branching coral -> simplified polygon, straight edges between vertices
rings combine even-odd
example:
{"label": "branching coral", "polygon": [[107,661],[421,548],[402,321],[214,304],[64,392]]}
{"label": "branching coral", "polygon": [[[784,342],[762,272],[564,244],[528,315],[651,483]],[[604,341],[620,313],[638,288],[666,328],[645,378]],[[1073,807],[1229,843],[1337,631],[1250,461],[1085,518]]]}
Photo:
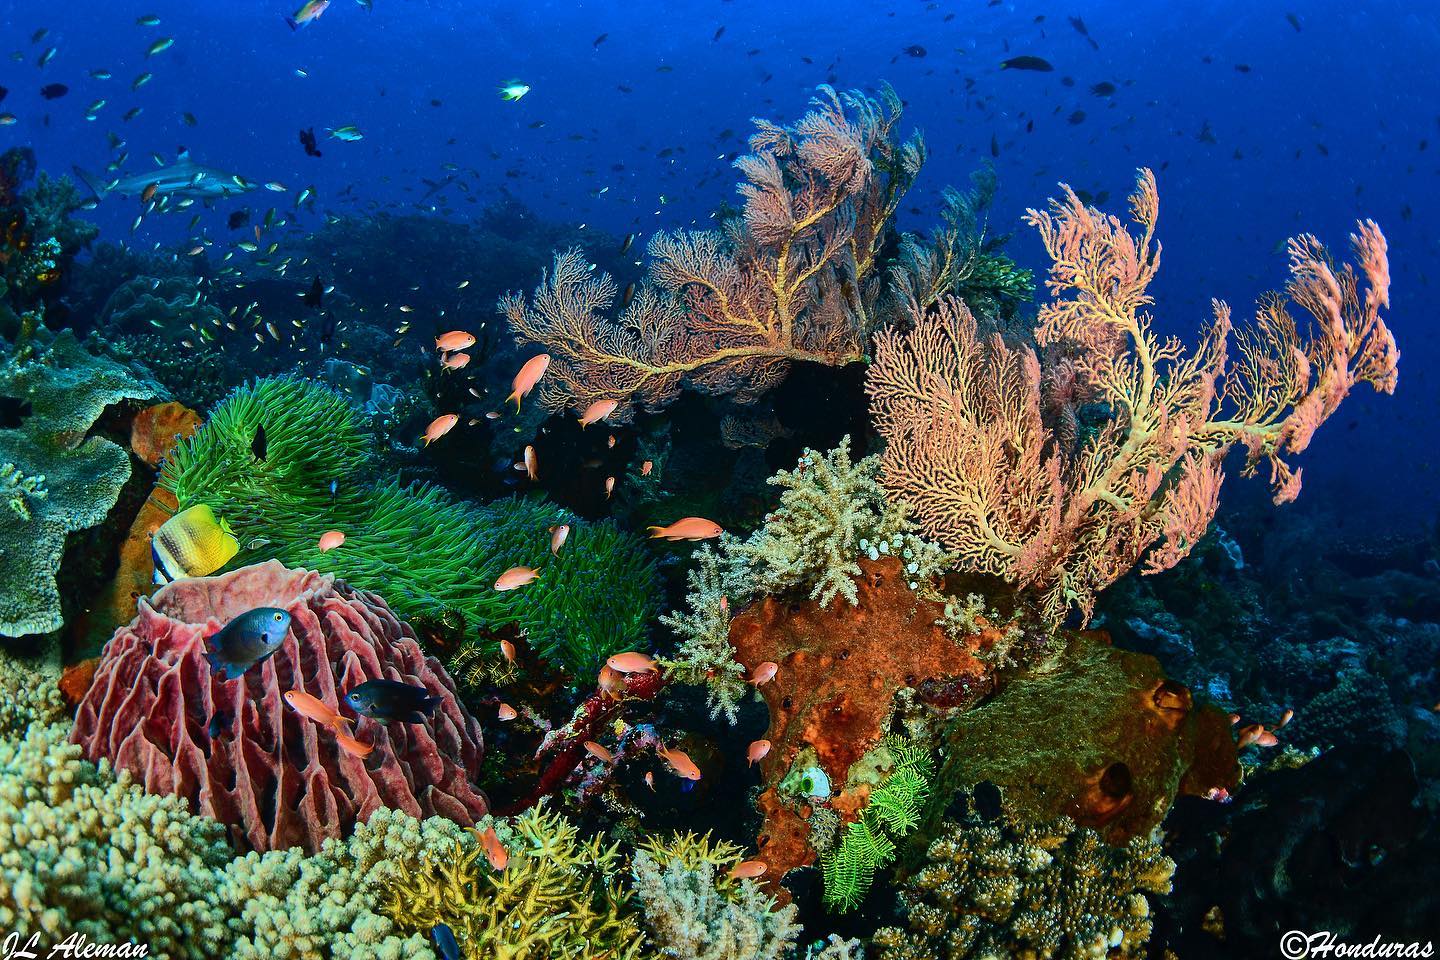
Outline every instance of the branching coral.
{"label": "branching coral", "polygon": [[482,857],[482,848],[471,839],[406,864],[385,879],[382,911],[403,929],[426,933],[440,922],[452,928],[466,960],[550,960],[633,960],[640,955],[641,936],[637,922],[618,883],[620,852],[597,837],[582,841],[575,826],[561,816],[537,807],[510,821],[493,820],[476,827],[476,831],[492,829],[508,851],[508,865],[496,871]]}
{"label": "branching coral", "polygon": [[459,826],[440,817],[420,821],[399,811],[381,808],[347,840],[328,839],[316,855],[307,857],[299,849],[249,854],[230,862],[216,882],[216,894],[235,914],[228,919],[229,943],[236,960],[333,960],[339,956],[356,960],[431,960],[434,956],[425,933],[405,928],[382,913],[383,894],[390,883],[403,881],[411,868],[428,857],[444,856],[458,844],[474,842]]}
{"label": "branching coral", "polygon": [[66,331],[26,360],[14,358],[0,365],[0,394],[26,400],[33,410],[18,429],[0,430],[0,579],[0,635],[14,636],[58,630],[64,622],[56,579],[67,534],[100,524],[115,504],[130,473],[130,457],[123,448],[102,437],[88,435],[108,405],[155,397],[157,390],[115,362],[91,355]]}
{"label": "branching coral", "polygon": [[634,894],[643,909],[643,919],[656,956],[678,960],[783,960],[801,928],[795,921],[797,910],[793,904],[779,909],[773,896],[766,895],[755,881],[746,879],[724,884],[720,865],[702,860],[692,865],[677,857],[665,859],[644,851],[635,854],[632,865]]}
{"label": "branching coral", "polygon": [[861,359],[889,278],[879,264],[896,208],[924,162],[925,150],[918,136],[898,142],[901,101],[888,87],[875,99],[822,86],[810,112],[791,128],[757,119],[748,154],[735,162],[743,176],[744,217],[727,221],[721,232],[680,231],[655,235],[649,244],[649,280],[614,319],[607,316],[619,289],[608,275],[593,276],[577,249],[560,254],[530,300],[515,292],[499,301],[520,342],[538,344],[553,357],[540,399],[549,409],[582,408],[601,398],[621,401],[612,423],[630,419],[635,402],[653,409],[669,403],[684,384],[709,393],[735,393],[751,399],[781,380],[792,359],[837,365]]}
{"label": "branching coral", "polygon": [[904,888],[900,898],[908,914],[909,929],[881,928],[874,937],[878,960],[979,960],[994,957],[1031,957],[1037,960],[1134,960],[1143,956],[1151,928],[1148,895],[1168,894],[1175,865],[1150,838],[1135,838],[1123,847],[1110,847],[1093,831],[1078,827],[1067,818],[1037,823],[1021,822],[1007,815],[995,825],[973,818],[961,823],[949,823],[928,849],[928,863]]}
{"label": "branching coral", "polygon": [[[317,383],[277,376],[236,390],[193,437],[179,443],[162,471],[161,485],[175,494],[181,508],[205,502],[230,521],[242,543],[235,564],[273,557],[290,566],[336,573],[359,586],[379,590],[403,616],[449,609],[463,613],[472,627],[520,626],[538,649],[572,671],[589,672],[610,654],[640,646],[656,609],[654,568],[639,541],[608,523],[589,524],[544,501],[513,499],[478,508],[452,499],[443,489],[425,484],[369,483],[364,468],[374,441],[358,412],[343,395]],[[517,564],[537,567],[541,576],[522,591],[499,592],[489,588],[501,572]],[[573,525],[566,551],[552,557],[547,529],[560,522]],[[317,541],[329,529],[339,529],[347,535],[344,548],[322,553]],[[264,425],[269,449],[266,461],[258,462],[249,449],[257,428]]]}
{"label": "branching coral", "polygon": [[689,683],[707,683],[712,711],[732,717],[745,689],[729,643],[731,605],[737,609],[762,596],[802,592],[826,608],[840,595],[853,607],[859,601],[855,581],[861,574],[860,559],[893,555],[900,559],[909,582],[919,588],[950,561],[944,552],[913,534],[902,509],[889,502],[879,482],[880,460],[874,456],[851,462],[848,436],[829,454],[806,449],[794,471],[780,471],[768,482],[783,489],[779,506],[749,538],[722,537],[717,549],[707,547],[697,555],[697,566],[688,576],[687,611],[676,611],[660,619],[682,638],[675,662],[667,664],[677,679]]}
{"label": "branching coral", "polygon": [[[66,743],[67,724],[42,708],[27,727],[0,733],[0,927],[26,937],[34,933],[53,943],[78,932],[99,943],[146,943],[153,954],[181,959],[208,956],[206,944],[225,937],[224,915],[214,889],[216,874],[232,856],[221,824],[192,816],[181,799],[148,795],[104,766],[83,761],[80,748]],[[42,702],[54,704],[58,698],[52,678],[39,685],[51,692]]]}
{"label": "branching coral", "polygon": [[[1159,204],[1152,174],[1145,169],[1130,203],[1138,237],[1117,219],[1085,206],[1067,186],[1064,199],[1029,215],[1053,261],[1047,285],[1054,298],[1041,308],[1037,336],[1045,364],[1033,349],[981,334],[968,308],[953,298],[909,305],[914,328],[881,331],[867,385],[878,430],[888,442],[883,461],[885,487],[912,505],[924,533],[959,553],[963,569],[998,576],[1039,595],[1042,615],[1057,623],[1072,606],[1088,618],[1097,593],[1148,555],[1147,574],[1171,567],[1203,536],[1216,507],[1223,454],[1237,442],[1248,449],[1247,474],[1268,459],[1277,504],[1295,498],[1301,477],[1281,457],[1303,451],[1317,428],[1358,382],[1392,393],[1399,353],[1379,311],[1389,303],[1385,239],[1373,222],[1362,222],[1352,240],[1368,290],[1353,267],[1337,268],[1317,240],[1306,235],[1291,241],[1289,299],[1312,315],[1312,329],[1303,335],[1280,295],[1263,298],[1254,327],[1238,335],[1239,358],[1229,363],[1230,309],[1216,300],[1213,323],[1196,351],[1187,354],[1178,339],[1157,337],[1146,309],[1160,254],[1153,237]],[[1111,417],[1087,439],[1076,428],[1080,409],[1103,404]]]}

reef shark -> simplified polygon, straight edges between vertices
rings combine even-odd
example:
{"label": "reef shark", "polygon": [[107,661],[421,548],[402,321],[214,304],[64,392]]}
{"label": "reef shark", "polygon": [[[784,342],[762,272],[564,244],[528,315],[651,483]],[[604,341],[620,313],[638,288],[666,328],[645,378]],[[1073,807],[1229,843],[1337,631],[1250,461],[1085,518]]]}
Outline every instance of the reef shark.
{"label": "reef shark", "polygon": [[206,200],[239,195],[254,189],[256,185],[239,176],[199,164],[192,160],[188,150],[182,150],[174,163],[150,172],[124,176],[105,182],[77,166],[73,168],[75,173],[94,193],[98,201],[113,193],[128,197],[142,197],[153,187],[152,197],[189,197]]}

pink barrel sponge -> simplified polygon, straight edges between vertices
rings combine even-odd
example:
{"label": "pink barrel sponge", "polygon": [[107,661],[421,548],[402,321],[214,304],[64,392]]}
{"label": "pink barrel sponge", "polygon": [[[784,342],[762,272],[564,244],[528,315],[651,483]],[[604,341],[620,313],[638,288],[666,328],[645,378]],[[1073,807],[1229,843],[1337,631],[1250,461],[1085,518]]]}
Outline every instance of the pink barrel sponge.
{"label": "pink barrel sponge", "polygon": [[[410,627],[399,620],[378,596],[353,589],[330,575],[288,569],[275,560],[214,577],[179,580],[164,587],[106,645],[94,681],[80,705],[72,737],[90,759],[108,758],[116,768],[129,771],[149,792],[184,795],[200,813],[227,824],[236,843],[261,851],[299,846],[313,854],[327,837],[342,837],[379,807],[398,808],[419,818],[438,814],[469,826],[489,809],[485,795],[474,785],[483,753],[480,727],[458,701],[453,683],[440,663],[422,652]],[[206,638],[235,617],[256,607],[280,607],[291,614],[290,630],[278,652],[234,681],[221,682],[204,659]],[[347,690],[376,677],[422,686],[443,698],[427,722],[382,724],[358,716],[340,703]],[[300,715],[283,703],[282,693],[302,689],[356,722],[354,736],[375,748],[362,760],[339,748],[334,732]]]}

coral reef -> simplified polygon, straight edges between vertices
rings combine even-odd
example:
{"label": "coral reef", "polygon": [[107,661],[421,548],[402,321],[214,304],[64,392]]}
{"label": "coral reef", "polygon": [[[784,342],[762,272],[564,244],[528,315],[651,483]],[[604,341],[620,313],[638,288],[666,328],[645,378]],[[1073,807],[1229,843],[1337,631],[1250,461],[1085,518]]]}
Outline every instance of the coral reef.
{"label": "coral reef", "polygon": [[27,359],[12,357],[0,364],[0,394],[29,402],[33,411],[18,428],[0,431],[0,585],[0,635],[13,636],[54,631],[63,625],[62,605],[56,579],[67,534],[99,524],[115,504],[132,471],[129,455],[121,446],[90,432],[105,410],[114,404],[155,398],[159,388],[141,381],[116,362],[89,354],[69,332],[61,332]]}
{"label": "coral reef", "polygon": [[202,281],[186,274],[172,274],[164,276],[133,276],[114,289],[102,310],[99,322],[110,332],[136,335],[158,330],[172,344],[184,337],[192,346],[212,338],[225,319],[221,309],[206,299]]}
{"label": "coral reef", "polygon": [[82,760],[80,747],[65,742],[66,725],[35,719],[25,732],[13,731],[0,739],[0,925],[23,936],[40,933],[55,942],[78,932],[98,943],[146,943],[152,955],[179,958],[204,957],[206,944],[227,936],[214,887],[217,872],[231,858],[223,824],[191,816],[182,798],[151,795],[112,775],[107,765],[97,766]]}
{"label": "coral reef", "polygon": [[859,561],[866,556],[873,561],[892,554],[903,562],[903,575],[916,590],[927,583],[951,558],[911,533],[902,509],[890,505],[879,482],[879,457],[851,461],[848,436],[829,454],[806,449],[793,471],[780,471],[767,482],[783,489],[778,507],[766,515],[763,525],[745,540],[723,535],[716,550],[708,547],[698,553],[696,566],[688,575],[687,611],[676,611],[660,619],[680,637],[680,647],[669,669],[680,682],[706,684],[713,711],[734,719],[736,706],[745,689],[730,643],[731,611],[768,595],[806,594],[824,609],[839,595],[853,606],[860,602],[855,579],[862,573]]}
{"label": "coral reef", "polygon": [[435,960],[427,934],[403,928],[383,913],[385,891],[392,881],[402,881],[424,858],[441,856],[462,842],[473,842],[459,825],[438,816],[421,821],[399,810],[380,808],[346,840],[327,839],[312,857],[295,848],[262,854],[253,852],[231,861],[216,881],[217,898],[234,914],[227,921],[233,955],[240,960],[334,960],[341,957],[357,960]]}
{"label": "coral reef", "polygon": [[[1237,443],[1248,449],[1247,474],[1268,460],[1276,504],[1298,496],[1301,478],[1281,458],[1305,450],[1315,430],[1359,382],[1393,393],[1399,351],[1379,312],[1389,304],[1386,242],[1374,222],[1361,222],[1352,241],[1368,290],[1352,265],[1337,269],[1324,247],[1308,234],[1290,241],[1288,299],[1313,316],[1312,330],[1302,333],[1281,295],[1262,298],[1254,326],[1237,334],[1238,358],[1229,361],[1230,310],[1216,300],[1214,321],[1196,352],[1187,355],[1178,340],[1159,340],[1145,311],[1159,258],[1153,238],[1159,207],[1153,174],[1142,169],[1130,207],[1140,235],[1083,203],[1066,187],[1065,198],[1029,215],[1053,261],[1047,285],[1055,298],[1041,307],[1036,339],[1043,353],[981,333],[967,306],[950,297],[929,308],[911,299],[909,325],[880,332],[868,381],[877,430],[885,437],[884,483],[911,506],[926,535],[959,553],[962,569],[1000,577],[1039,596],[1042,615],[1057,624],[1072,607],[1089,618],[1096,594],[1146,557],[1145,573],[1163,571],[1182,559],[1205,532],[1216,510],[1223,454]],[[1109,407],[1108,421],[1088,440],[1080,436],[1078,410],[1096,403]]]}
{"label": "coral reef", "polygon": [[781,908],[751,879],[738,880],[722,891],[720,882],[723,865],[705,861],[690,864],[677,857],[664,859],[641,850],[632,859],[634,894],[643,911],[643,921],[656,956],[678,960],[783,960],[801,928],[795,921],[797,910],[792,904]]}
{"label": "coral reef", "polygon": [[[442,489],[422,483],[369,482],[366,468],[373,442],[360,414],[344,396],[318,383],[278,376],[235,390],[192,438],[179,444],[161,472],[161,486],[174,494],[181,508],[206,502],[233,525],[242,545],[236,564],[274,557],[289,566],[332,572],[363,588],[383,590],[392,606],[405,617],[454,609],[473,627],[493,629],[513,624],[526,631],[531,643],[573,672],[590,672],[612,653],[641,646],[657,606],[654,568],[637,539],[608,523],[587,523],[544,501],[513,499],[478,507],[454,500]],[[505,570],[521,564],[541,569],[540,577],[521,591],[501,592],[486,588]],[[548,528],[560,523],[572,525],[566,548],[555,557],[550,551]],[[347,533],[344,548],[322,553],[318,540],[328,528]],[[263,424],[268,444],[268,459],[258,463],[250,448],[255,432]]]}
{"label": "coral reef", "polygon": [[[736,657],[750,671],[764,661],[779,664],[775,678],[759,688],[769,710],[770,724],[765,736],[774,746],[760,763],[767,787],[758,800],[764,820],[759,848],[774,877],[814,860],[806,817],[814,800],[786,796],[781,784],[792,769],[818,765],[830,782],[845,788],[851,769],[888,733],[897,693],[906,688],[928,689],[947,698],[972,698],[989,689],[989,669],[976,655],[994,640],[993,631],[959,641],[947,635],[940,626],[943,605],[918,597],[908,586],[901,559],[892,556],[877,560],[862,559],[855,607],[837,601],[827,608],[814,601],[792,602],[768,596],[735,617],[729,630]],[[840,810],[849,808],[870,789],[858,783],[829,801]]]}
{"label": "coral reef", "polygon": [[1228,717],[1213,706],[1196,705],[1188,689],[1165,678],[1154,658],[1113,648],[1100,636],[1085,634],[1070,637],[1070,647],[1057,660],[1017,677],[985,703],[956,717],[945,736],[946,756],[938,780],[948,789],[967,788],[983,781],[999,786],[1016,815],[1033,822],[1065,815],[1116,843],[1147,834],[1161,822],[1177,794],[1203,795],[1214,788],[1234,789],[1239,774]]}
{"label": "coral reef", "polygon": [[1110,847],[1092,830],[1077,827],[1073,820],[1026,821],[1006,812],[996,824],[975,817],[948,824],[928,848],[928,863],[905,885],[900,897],[908,918],[908,929],[884,927],[874,937],[878,960],[977,960],[994,957],[1028,957],[1037,960],[1141,960],[1151,932],[1150,905],[1146,895],[1168,894],[1175,866],[1153,839],[1136,837],[1122,847]]}
{"label": "coral reef", "polygon": [[792,128],[757,119],[748,154],[734,163],[743,175],[744,216],[726,221],[722,231],[658,233],[649,242],[649,280],[613,319],[602,313],[613,306],[620,288],[608,275],[594,276],[576,249],[560,254],[529,300],[517,292],[499,301],[520,343],[537,345],[553,357],[541,390],[541,403],[550,409],[584,409],[595,400],[614,399],[621,403],[610,422],[629,422],[635,402],[655,410],[673,400],[684,384],[708,393],[754,398],[783,379],[790,361],[806,360],[834,366],[861,360],[890,281],[881,255],[890,237],[895,210],[922,166],[926,154],[919,136],[898,142],[901,100],[886,86],[877,100],[858,92],[841,94],[824,85],[812,102],[813,110]]}
{"label": "coral reef", "polygon": [[[314,853],[326,838],[340,837],[382,805],[418,816],[437,814],[468,824],[487,810],[486,799],[471,784],[479,772],[482,751],[479,727],[461,706],[440,663],[425,657],[408,627],[399,622],[378,597],[357,592],[330,576],[289,570],[273,560],[216,577],[179,580],[161,589],[131,624],[108,642],[91,688],[80,706],[72,738],[90,759],[107,758],[153,792],[178,795],[202,813],[230,826],[234,840],[261,851],[298,845]],[[361,720],[355,735],[375,749],[364,761],[341,750],[333,735],[286,706],[280,696],[295,688],[336,706],[346,691],[363,681],[381,677],[421,686],[444,699],[424,724],[381,724]],[[240,614],[262,605],[287,609],[293,621],[280,650],[237,680],[222,682],[204,660],[206,636]]]}
{"label": "coral reef", "polygon": [[606,846],[599,836],[582,841],[575,826],[561,816],[538,807],[510,821],[489,818],[470,833],[494,830],[496,839],[507,851],[506,862],[500,870],[482,860],[483,846],[473,842],[452,844],[448,851],[433,853],[403,866],[385,881],[381,910],[403,930],[428,933],[436,924],[445,923],[453,930],[465,960],[500,957],[510,960],[547,960],[552,957],[579,960],[636,960],[640,955],[642,939],[637,920],[617,880],[622,860],[617,846]]}

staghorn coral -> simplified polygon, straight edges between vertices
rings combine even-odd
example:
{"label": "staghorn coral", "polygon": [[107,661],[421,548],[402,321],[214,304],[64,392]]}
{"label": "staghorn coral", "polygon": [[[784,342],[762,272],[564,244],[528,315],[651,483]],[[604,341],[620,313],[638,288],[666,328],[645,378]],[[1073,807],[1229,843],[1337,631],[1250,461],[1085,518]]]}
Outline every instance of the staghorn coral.
{"label": "staghorn coral", "polygon": [[922,166],[926,153],[918,135],[902,143],[896,137],[901,101],[887,86],[876,100],[857,92],[841,94],[824,85],[812,102],[814,109],[791,128],[757,119],[748,154],[734,163],[743,176],[744,217],[727,219],[721,232],[682,231],[656,234],[649,243],[649,280],[613,320],[606,315],[620,291],[608,274],[592,275],[578,249],[561,253],[530,299],[512,292],[499,302],[520,343],[538,345],[553,358],[541,390],[541,403],[550,409],[583,409],[601,398],[621,401],[610,422],[629,422],[636,403],[654,410],[671,402],[684,384],[711,394],[733,393],[750,400],[781,380],[791,360],[807,360],[834,366],[862,358],[888,279],[880,261],[896,208]]}
{"label": "staghorn coral", "polygon": [[641,850],[632,860],[633,893],[643,910],[643,921],[656,956],[681,960],[783,960],[801,929],[795,921],[797,909],[793,904],[778,908],[774,898],[765,894],[755,881],[746,879],[725,884],[718,864],[704,860],[691,864],[676,856],[668,859]]}
{"label": "staghorn coral", "polygon": [[[194,436],[179,443],[162,471],[159,485],[175,495],[181,508],[205,502],[230,521],[242,545],[236,564],[275,557],[289,566],[333,572],[360,587],[382,591],[401,616],[431,615],[438,609],[458,611],[472,628],[521,627],[533,646],[573,673],[588,673],[613,652],[641,647],[657,606],[654,566],[638,540],[609,522],[588,523],[547,502],[516,498],[478,507],[453,499],[443,489],[423,483],[368,482],[366,467],[374,441],[359,412],[343,395],[319,383],[275,376],[235,390]],[[499,592],[489,588],[502,571],[519,564],[537,567],[542,575],[522,591]],[[551,555],[547,528],[559,522],[573,526],[566,549]],[[263,423],[269,445],[268,460],[258,464],[249,448],[256,429]],[[343,549],[320,552],[318,538],[332,527],[347,533]]]}
{"label": "staghorn coral", "polygon": [[1036,960],[1140,960],[1151,931],[1149,895],[1168,894],[1175,866],[1153,839],[1136,837],[1123,847],[1108,846],[1094,831],[1078,827],[1067,818],[1038,822],[1019,821],[1007,812],[994,825],[975,818],[949,823],[927,849],[928,862],[901,891],[901,902],[908,915],[908,929],[882,927],[873,937],[877,960],[980,960],[997,957],[1027,957]]}
{"label": "staghorn coral", "polygon": [[[358,592],[330,576],[289,570],[274,560],[215,577],[178,580],[161,589],[107,645],[92,685],[81,703],[72,736],[90,760],[109,759],[156,793],[176,794],[201,812],[231,826],[234,841],[262,850],[299,846],[314,853],[325,839],[340,836],[382,806],[402,809],[413,815],[441,815],[468,824],[487,810],[486,798],[471,784],[478,777],[482,752],[479,727],[458,702],[451,681],[437,661],[424,656],[408,626],[400,623],[378,597]],[[375,750],[363,760],[341,750],[334,735],[282,703],[282,694],[296,688],[337,707],[345,692],[367,679],[385,678],[423,687],[443,700],[424,724],[359,722],[353,733]],[[281,607],[292,615],[290,630],[279,651],[236,681],[221,681],[205,661],[206,637],[236,616],[257,607]]]}
{"label": "staghorn coral", "polygon": [[88,435],[104,410],[113,404],[155,398],[158,388],[140,381],[116,362],[89,354],[68,331],[57,335],[27,360],[14,357],[0,365],[0,394],[29,401],[34,411],[17,429],[0,431],[0,599],[0,637],[57,631],[63,624],[62,602],[55,579],[68,534],[100,524],[115,504],[132,470],[125,449],[102,437]]}
{"label": "staghorn coral", "polygon": [[[438,923],[447,923],[455,933],[465,960],[634,960],[641,955],[641,932],[617,879],[621,859],[617,846],[606,846],[598,836],[582,842],[573,823],[538,806],[511,820],[488,818],[470,832],[473,836],[404,864],[381,881],[381,911],[402,930],[427,932]],[[492,828],[509,853],[508,864],[500,871],[490,868],[472,834]]]}
{"label": "staghorn coral", "polygon": [[[1262,298],[1254,327],[1237,335],[1238,358],[1229,361],[1230,308],[1215,300],[1214,319],[1198,350],[1187,354],[1176,338],[1161,340],[1152,330],[1147,289],[1158,268],[1159,249],[1153,240],[1159,204],[1152,173],[1142,170],[1130,206],[1141,235],[1082,203],[1070,189],[1045,212],[1028,213],[1053,261],[1047,285],[1054,298],[1041,308],[1036,336],[1046,365],[1032,348],[981,335],[968,308],[955,298],[939,298],[930,308],[912,297],[909,307],[913,328],[881,331],[867,382],[877,429],[888,442],[883,460],[885,488],[911,504],[924,533],[959,553],[962,569],[1000,577],[1039,596],[1041,615],[1056,623],[1073,607],[1088,619],[1096,594],[1148,555],[1145,574],[1173,567],[1203,535],[1216,509],[1223,454],[1238,442],[1248,448],[1247,475],[1268,460],[1276,504],[1295,498],[1301,478],[1281,458],[1304,451],[1314,432],[1358,382],[1393,393],[1398,353],[1379,312],[1389,304],[1386,244],[1376,224],[1362,221],[1352,241],[1368,290],[1352,265],[1337,269],[1315,237],[1291,240],[1288,297],[1313,317],[1312,328],[1303,334],[1279,294]],[[1085,440],[1077,429],[1080,411],[1099,405],[1110,411],[1106,421]]]}

